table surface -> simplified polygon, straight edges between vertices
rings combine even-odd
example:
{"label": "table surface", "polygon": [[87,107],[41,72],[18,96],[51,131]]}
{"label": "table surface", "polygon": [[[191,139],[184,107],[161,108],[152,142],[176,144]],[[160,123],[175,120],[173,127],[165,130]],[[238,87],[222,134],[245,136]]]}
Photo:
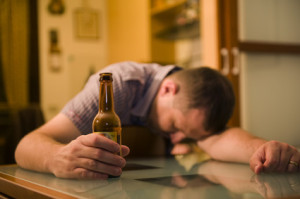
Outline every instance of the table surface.
{"label": "table surface", "polygon": [[193,157],[186,157],[181,156],[176,158],[158,158],[131,160],[127,160],[127,165],[120,178],[111,178],[107,180],[79,180],[61,179],[49,174],[40,173],[26,170],[21,168],[16,165],[8,165],[0,166],[0,191],[6,195],[18,198],[81,198],[141,198],[145,199],[150,198],[183,198],[188,199],[193,198],[210,199],[223,198],[221,199],[232,198],[254,199],[259,198],[300,198],[300,173],[288,174],[268,174],[256,175],[250,170],[249,165],[241,164],[219,162],[210,160],[200,163]]}

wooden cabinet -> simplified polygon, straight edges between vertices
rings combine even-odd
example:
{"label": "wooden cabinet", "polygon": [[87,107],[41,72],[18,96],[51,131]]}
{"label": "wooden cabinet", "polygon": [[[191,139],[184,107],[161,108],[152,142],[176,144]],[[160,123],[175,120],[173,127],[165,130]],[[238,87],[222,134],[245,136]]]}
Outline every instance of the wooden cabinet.
{"label": "wooden cabinet", "polygon": [[237,5],[236,1],[218,0],[217,5],[218,3],[218,15],[219,37],[219,46],[218,53],[220,62],[219,67],[220,71],[232,82],[236,100],[235,108],[231,119],[228,126],[240,126],[240,91],[239,84],[240,86],[239,79],[239,61],[237,56],[239,52],[237,36],[238,31],[237,30]]}
{"label": "wooden cabinet", "polygon": [[177,1],[174,1],[174,3],[158,5],[152,5],[150,8],[150,33],[151,61],[161,63],[170,64],[174,64],[176,59],[175,56],[175,44],[176,40],[173,40],[165,38],[160,38],[158,35],[169,30],[174,26],[174,22],[176,17],[179,13],[183,6],[186,1],[181,0]]}

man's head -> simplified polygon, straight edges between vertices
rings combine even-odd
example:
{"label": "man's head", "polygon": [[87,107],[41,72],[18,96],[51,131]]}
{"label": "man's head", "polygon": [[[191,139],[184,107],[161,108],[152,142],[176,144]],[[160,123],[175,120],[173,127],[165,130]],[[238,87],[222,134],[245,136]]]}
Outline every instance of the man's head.
{"label": "man's head", "polygon": [[[205,67],[199,67],[201,68],[187,69],[176,72],[170,75],[164,79],[158,92],[155,102],[156,110],[155,110],[159,129],[166,132],[171,132],[171,125],[175,126],[180,115],[175,115],[180,111],[183,117],[182,120],[186,120],[187,125],[191,126],[191,121],[199,123],[199,130],[202,126],[202,130],[211,134],[217,133],[222,131],[225,129],[226,125],[232,114],[235,102],[234,97],[234,93],[231,84],[228,79],[215,70]],[[196,114],[199,120],[195,119]],[[190,119],[186,117],[192,117]]]}
{"label": "man's head", "polygon": [[184,111],[194,108],[203,108],[205,111],[205,116],[204,129],[211,132],[218,132],[224,130],[225,127],[232,114],[235,102],[234,94],[231,83],[230,84],[229,80],[217,71],[207,67],[201,67],[192,69],[182,70],[167,77],[175,82],[178,86],[178,90],[177,95],[174,99],[174,107]]}

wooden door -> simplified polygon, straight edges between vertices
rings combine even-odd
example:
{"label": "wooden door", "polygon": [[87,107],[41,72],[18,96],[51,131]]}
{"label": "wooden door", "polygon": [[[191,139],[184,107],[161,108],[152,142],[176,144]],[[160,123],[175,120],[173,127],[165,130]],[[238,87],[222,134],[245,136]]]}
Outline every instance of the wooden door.
{"label": "wooden door", "polygon": [[232,83],[234,90],[236,99],[236,103],[232,118],[229,123],[229,126],[240,126],[240,100],[239,77],[239,63],[236,58],[239,52],[239,46],[237,32],[238,32],[237,19],[237,0],[218,0],[218,14],[219,24],[218,22],[219,28],[219,54],[220,64],[219,68],[222,73],[227,76]]}

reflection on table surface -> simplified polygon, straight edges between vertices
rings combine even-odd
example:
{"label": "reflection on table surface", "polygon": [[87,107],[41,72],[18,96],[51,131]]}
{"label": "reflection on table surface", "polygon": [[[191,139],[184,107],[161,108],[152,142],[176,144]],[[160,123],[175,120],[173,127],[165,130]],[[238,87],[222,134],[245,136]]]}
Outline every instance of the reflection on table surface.
{"label": "reflection on table surface", "polygon": [[300,173],[288,174],[269,174],[255,175],[250,169],[248,165],[242,164],[227,163],[209,160],[201,163],[195,163],[191,166],[187,167],[182,159],[168,158],[170,159],[149,159],[129,160],[126,168],[125,168],[121,177],[105,180],[70,180],[57,178],[50,174],[46,174],[25,170],[15,166],[0,166],[0,172],[18,178],[79,198],[162,198],[166,199],[171,198],[211,198],[213,199],[220,198],[224,199],[229,198],[270,198],[291,197],[300,196]]}

